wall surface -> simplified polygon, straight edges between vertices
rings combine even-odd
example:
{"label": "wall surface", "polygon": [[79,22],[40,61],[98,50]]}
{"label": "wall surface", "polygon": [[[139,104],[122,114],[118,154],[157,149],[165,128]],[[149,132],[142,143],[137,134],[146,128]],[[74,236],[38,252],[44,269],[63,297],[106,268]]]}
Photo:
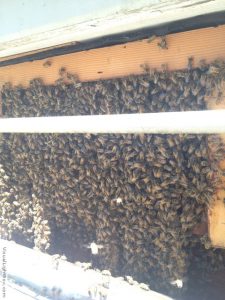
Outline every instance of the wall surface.
{"label": "wall surface", "polygon": [[95,38],[152,26],[215,12],[225,11],[225,0],[216,0],[136,0],[88,0],[82,1],[74,0],[13,0],[13,6],[11,1],[0,0],[0,58],[56,46],[65,44],[81,42]]}
{"label": "wall surface", "polygon": [[80,1],[76,0],[40,0],[16,0],[12,6],[10,2],[2,0],[0,0],[0,34],[1,38],[8,38],[8,35],[22,33],[27,30],[42,29],[40,28],[55,24],[59,26],[61,22],[68,22],[72,21],[77,22],[94,19],[99,17],[118,13],[123,11],[124,13],[143,8],[151,3],[154,6],[166,1],[158,0],[141,0],[137,1],[133,0],[99,0],[95,1],[91,0]]}

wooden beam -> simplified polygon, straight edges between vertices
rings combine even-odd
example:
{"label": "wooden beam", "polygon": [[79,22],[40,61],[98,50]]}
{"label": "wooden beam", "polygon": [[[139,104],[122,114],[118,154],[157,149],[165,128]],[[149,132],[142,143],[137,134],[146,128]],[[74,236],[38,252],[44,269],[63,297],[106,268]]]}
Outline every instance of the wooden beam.
{"label": "wooden beam", "polygon": [[[208,211],[208,226],[209,236],[211,240],[213,246],[217,248],[224,248],[225,250],[225,200],[224,202],[225,196],[225,176],[221,175],[221,184],[213,198],[212,204]],[[224,109],[225,107],[225,96],[222,101],[218,103],[214,100],[208,100],[208,108],[211,109]],[[225,173],[225,157],[224,160],[220,162],[220,168],[223,174],[224,171]],[[225,134],[220,134],[221,140],[223,141],[224,145],[224,150],[225,148]],[[224,81],[223,91],[224,89],[224,95],[225,93],[225,83]]]}
{"label": "wooden beam", "polygon": [[[214,197],[214,199],[211,206],[208,211],[208,216],[209,226],[208,224],[209,236],[210,238],[213,246],[217,248],[224,248],[225,250],[225,157],[224,160],[220,162],[220,167],[222,172],[221,177],[221,184],[217,191],[217,192]],[[225,108],[225,97],[222,102],[218,104],[214,103],[210,103],[208,104],[209,108],[220,109]],[[220,134],[220,136],[224,144],[224,150],[225,148],[225,134]],[[225,92],[225,86],[224,88],[224,94]]]}
{"label": "wooden beam", "polygon": [[210,28],[191,31],[168,35],[166,39],[168,45],[168,49],[163,49],[158,46],[161,38],[157,38],[149,43],[148,40],[142,40],[125,44],[69,54],[55,57],[45,60],[41,60],[2,67],[0,69],[0,85],[8,81],[15,85],[21,84],[25,86],[29,84],[30,79],[39,77],[43,79],[46,84],[53,84],[59,76],[58,72],[61,67],[65,67],[70,72],[78,75],[80,81],[90,81],[118,77],[127,76],[131,74],[140,74],[144,72],[140,66],[146,63],[152,68],[161,68],[162,64],[167,64],[170,70],[181,69],[186,68],[188,57],[193,56],[195,67],[199,64],[200,60],[204,58],[209,62],[214,60],[219,57],[225,58],[225,25],[217,28]]}

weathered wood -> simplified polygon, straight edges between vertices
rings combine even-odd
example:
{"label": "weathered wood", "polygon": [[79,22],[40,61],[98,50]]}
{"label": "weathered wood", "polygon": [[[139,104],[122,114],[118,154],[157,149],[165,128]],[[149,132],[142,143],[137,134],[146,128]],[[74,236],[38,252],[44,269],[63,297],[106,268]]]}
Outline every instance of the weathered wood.
{"label": "weathered wood", "polygon": [[[207,14],[225,10],[225,2],[220,0],[157,0],[121,1],[117,0],[113,1],[108,1],[103,6],[103,1],[85,1],[82,3],[68,1],[65,3],[61,0],[56,4],[52,1],[33,1],[34,5],[27,5],[24,13],[25,8],[22,1],[14,1],[13,10],[10,4],[2,4],[2,12],[0,24],[1,28],[0,57],[5,57],[13,55],[70,43],[80,42],[101,37],[158,25]],[[40,21],[32,21],[35,9],[35,19]]]}
{"label": "weathered wood", "polygon": [[[109,275],[105,275],[93,269],[84,269],[78,264],[76,265],[60,259],[56,262],[56,259],[52,256],[20,245],[13,242],[0,239],[0,253],[1,263],[3,260],[3,254],[6,250],[7,270],[7,275],[8,279],[19,285],[27,288],[29,292],[36,291],[36,297],[31,299],[44,299],[40,296],[44,294],[50,299],[78,299],[82,300],[93,299],[103,299],[99,296],[102,290],[107,295],[107,299],[124,299],[124,294],[129,300],[130,298],[144,300],[172,300],[171,298],[150,290],[145,290],[138,285],[131,285],[124,280]],[[97,292],[97,298],[93,294],[93,298],[89,296],[91,292],[94,294],[93,290]],[[18,287],[20,292],[24,290],[20,287]],[[57,291],[60,291],[60,296],[57,295]],[[6,299],[16,299],[18,298],[10,298],[6,297]],[[6,285],[11,283],[7,280]],[[27,299],[25,297],[19,299]]]}
{"label": "weathered wood", "polygon": [[[168,49],[162,49],[157,45],[161,38],[157,38],[148,44],[148,40],[142,40],[125,44],[69,54],[55,57],[45,60],[41,60],[3,67],[0,68],[0,85],[5,82],[9,81],[15,85],[20,84],[27,86],[31,78],[39,77],[43,79],[46,84],[53,84],[59,76],[59,69],[64,66],[70,72],[77,75],[81,81],[89,81],[116,77],[127,76],[131,74],[140,74],[144,72],[141,66],[146,63],[152,68],[161,68],[162,65],[168,65],[169,70],[181,69],[186,68],[188,57],[194,56],[194,65],[197,66],[202,58],[209,62],[219,57],[225,57],[225,25],[217,28],[210,28],[197,30],[170,35],[166,37]],[[47,60],[50,62],[50,66],[45,64]]]}
{"label": "weathered wood", "polygon": [[[208,226],[209,236],[214,247],[223,248],[225,248],[225,200],[224,202],[225,196],[225,176],[221,175],[221,184],[217,191],[217,192],[214,197],[212,204],[208,211],[208,222],[209,222]],[[225,98],[222,99],[224,100],[219,103],[216,103],[216,101],[209,101],[208,104],[208,108],[211,109],[221,109],[225,108]],[[223,162],[222,160],[220,164],[221,171],[225,171],[225,157]],[[220,136],[223,142],[225,148],[225,134],[220,134]],[[225,91],[225,83],[224,85],[224,93]]]}

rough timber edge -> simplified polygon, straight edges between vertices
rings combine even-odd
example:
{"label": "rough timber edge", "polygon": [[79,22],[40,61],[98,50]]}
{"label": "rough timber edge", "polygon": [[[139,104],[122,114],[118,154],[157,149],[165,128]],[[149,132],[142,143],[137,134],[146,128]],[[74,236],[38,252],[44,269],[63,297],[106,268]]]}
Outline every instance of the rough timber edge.
{"label": "rough timber edge", "polygon": [[[13,34],[1,39],[0,46],[0,58],[9,56],[61,45],[71,43],[81,42],[96,38],[137,30],[148,27],[156,26],[197,16],[203,16],[210,13],[225,11],[225,2],[220,0],[178,0],[168,0],[166,1],[143,1],[138,5],[133,6],[128,4],[126,8],[121,8],[116,11],[112,9],[104,12],[101,15],[93,13],[91,17],[82,16],[69,20],[65,20],[64,22],[54,23],[47,26],[42,26]],[[99,10],[96,3],[97,12]]]}

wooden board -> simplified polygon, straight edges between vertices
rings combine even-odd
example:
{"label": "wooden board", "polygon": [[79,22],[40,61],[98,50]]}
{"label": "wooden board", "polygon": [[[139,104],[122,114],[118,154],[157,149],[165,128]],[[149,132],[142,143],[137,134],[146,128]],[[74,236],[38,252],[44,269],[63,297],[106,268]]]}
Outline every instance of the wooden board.
{"label": "wooden board", "polygon": [[148,44],[147,40],[132,42],[126,44],[80,52],[54,57],[48,59],[51,63],[51,67],[44,67],[46,60],[42,60],[24,63],[0,68],[0,84],[9,81],[16,84],[28,85],[30,78],[39,77],[43,78],[46,84],[53,84],[58,77],[58,72],[61,67],[66,67],[69,72],[77,74],[81,81],[89,81],[130,75],[131,74],[141,74],[143,71],[140,65],[146,63],[153,68],[159,68],[164,64],[168,64],[169,69],[181,69],[186,67],[188,57],[193,56],[195,61],[195,65],[198,65],[200,60],[204,57],[207,61],[211,61],[219,57],[225,57],[225,26],[220,26],[217,28],[210,28],[174,34],[167,36],[168,49],[162,49],[158,47],[159,37]]}
{"label": "wooden board", "polygon": [[[221,184],[217,191],[217,192],[214,198],[212,206],[209,208],[208,213],[208,226],[209,236],[211,240],[213,246],[217,248],[225,248],[225,176],[221,175]],[[225,109],[225,98],[218,104],[212,100],[208,102],[208,108],[213,109]],[[220,164],[221,172],[225,171],[225,158]],[[223,142],[225,148],[225,134],[221,134],[220,136]],[[224,95],[225,93],[225,84],[224,86]]]}
{"label": "wooden board", "polygon": [[[216,28],[210,28],[197,30],[170,35],[166,37],[168,49],[161,49],[158,45],[160,38],[155,39],[149,43],[147,39],[130,43],[75,53],[49,58],[50,66],[45,66],[46,60],[42,60],[3,67],[0,68],[0,86],[9,81],[14,85],[20,84],[27,87],[31,78],[42,78],[46,84],[53,84],[59,76],[58,72],[61,67],[66,67],[67,71],[78,75],[80,81],[90,81],[125,76],[132,74],[141,74],[143,71],[140,65],[147,64],[152,68],[161,68],[162,64],[166,64],[170,70],[181,69],[186,68],[188,57],[193,57],[195,66],[199,65],[200,60],[205,59],[208,63],[220,57],[225,59],[225,26],[220,26]],[[224,183],[217,192],[214,203],[209,210],[209,233],[212,243],[216,247],[225,247],[225,207],[224,203],[225,193],[225,179]],[[218,106],[213,98],[208,100],[208,107],[212,109],[225,109],[225,98]],[[225,168],[225,161],[221,163],[221,168]],[[225,143],[225,135],[222,136]]]}

